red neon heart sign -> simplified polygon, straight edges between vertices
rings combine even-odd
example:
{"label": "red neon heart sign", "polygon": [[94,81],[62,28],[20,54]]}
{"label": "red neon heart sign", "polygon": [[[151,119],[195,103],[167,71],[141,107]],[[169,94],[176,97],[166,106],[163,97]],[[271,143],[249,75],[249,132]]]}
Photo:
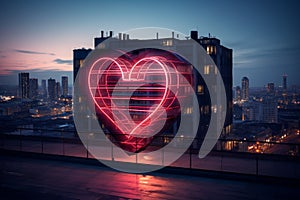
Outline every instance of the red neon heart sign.
{"label": "red neon heart sign", "polygon": [[144,49],[142,50],[134,51],[117,58],[103,57],[97,60],[90,69],[89,74],[89,87],[96,109],[96,113],[100,123],[106,127],[108,131],[108,135],[111,141],[123,149],[130,152],[138,152],[144,150],[152,141],[154,136],[163,132],[167,131],[170,126],[177,118],[181,111],[177,98],[184,98],[177,96],[177,91],[184,89],[185,85],[181,83],[180,79],[183,75],[191,84],[191,71],[187,71],[181,66],[189,65],[176,55],[166,51],[154,49]]}

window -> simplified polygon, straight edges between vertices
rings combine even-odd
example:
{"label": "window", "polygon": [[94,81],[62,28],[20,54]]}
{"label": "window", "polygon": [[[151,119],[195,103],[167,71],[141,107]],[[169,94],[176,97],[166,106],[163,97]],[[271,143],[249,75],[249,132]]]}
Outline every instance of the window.
{"label": "window", "polygon": [[164,46],[172,46],[173,44],[173,40],[171,39],[167,40],[163,40],[162,46],[163,45]]}
{"label": "window", "polygon": [[197,87],[197,91],[199,94],[203,94],[204,93],[203,89],[203,85],[198,85]]}
{"label": "window", "polygon": [[204,74],[208,75],[210,70],[210,66],[209,65],[205,65],[204,68]]}
{"label": "window", "polygon": [[207,49],[206,47],[207,54],[216,54],[216,46],[209,46],[211,45],[207,46]]}
{"label": "window", "polygon": [[82,67],[83,63],[84,60],[82,59],[79,61],[80,67]]}

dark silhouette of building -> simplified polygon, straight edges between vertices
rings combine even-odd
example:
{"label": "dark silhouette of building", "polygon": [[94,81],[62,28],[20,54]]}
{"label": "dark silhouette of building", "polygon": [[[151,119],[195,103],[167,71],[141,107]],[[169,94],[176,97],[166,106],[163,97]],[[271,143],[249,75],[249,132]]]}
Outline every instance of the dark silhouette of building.
{"label": "dark silhouette of building", "polygon": [[19,73],[19,82],[18,93],[20,98],[29,98],[29,73]]}
{"label": "dark silhouette of building", "polygon": [[29,95],[30,99],[33,99],[37,98],[38,94],[38,79],[36,78],[30,78],[29,81]]}
{"label": "dark silhouette of building", "polygon": [[50,78],[49,80],[48,78],[48,98],[51,100],[55,100],[57,96],[56,83],[55,79]]}
{"label": "dark silhouette of building", "polygon": [[59,98],[61,95],[61,91],[60,82],[56,82],[56,88],[55,86],[56,92],[56,98]]}
{"label": "dark silhouette of building", "polygon": [[43,97],[47,97],[47,93],[46,80],[42,80],[41,82],[42,92]]}
{"label": "dark silhouette of building", "polygon": [[62,93],[63,97],[66,97],[68,94],[68,77],[66,76],[62,76]]}
{"label": "dark silhouette of building", "polygon": [[275,94],[275,84],[273,83],[268,83],[267,86],[267,93],[271,95]]}
{"label": "dark silhouette of building", "polygon": [[79,70],[82,65],[84,60],[87,56],[92,50],[93,49],[87,49],[83,48],[81,49],[74,49],[73,52],[73,81],[75,82],[76,77]]}
{"label": "dark silhouette of building", "polygon": [[282,79],[283,82],[282,83],[283,90],[286,91],[287,89],[287,74],[283,74]]}
{"label": "dark silhouette of building", "polygon": [[[232,73],[232,49],[230,49],[221,45],[220,40],[210,35],[210,33],[208,37],[203,37],[198,38],[198,31],[191,31],[191,38],[199,43],[203,47],[213,60],[219,71],[223,80],[225,88],[226,93],[227,105],[227,110],[226,117],[223,130],[221,135],[226,135],[230,133],[232,129],[232,124],[233,116],[232,112],[233,106],[232,84],[233,80]],[[214,69],[214,66],[204,66],[204,75],[208,75],[212,73],[217,73],[217,69]],[[205,102],[206,107],[210,105],[210,96],[207,91],[204,96],[200,102]],[[201,78],[198,78],[199,84],[203,85],[205,84]],[[210,120],[210,116],[204,116],[207,120]],[[200,115],[201,113],[201,107],[200,109]],[[201,114],[200,117],[201,119]]]}
{"label": "dark silhouette of building", "polygon": [[241,101],[241,90],[240,86],[236,86],[235,91],[235,100],[237,101]]}
{"label": "dark silhouette of building", "polygon": [[249,100],[249,79],[247,77],[243,77],[242,80],[242,100],[247,101]]}

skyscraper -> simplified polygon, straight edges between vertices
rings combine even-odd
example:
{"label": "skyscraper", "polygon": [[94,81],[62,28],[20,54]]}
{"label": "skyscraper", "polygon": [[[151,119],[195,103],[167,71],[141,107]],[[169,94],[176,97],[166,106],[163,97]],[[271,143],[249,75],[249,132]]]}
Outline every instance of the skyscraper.
{"label": "skyscraper", "polygon": [[61,79],[62,90],[62,94],[64,97],[68,96],[68,77],[66,76],[62,76]]}
{"label": "skyscraper", "polygon": [[35,99],[37,97],[38,93],[38,79],[36,78],[30,78],[29,81],[29,96],[31,99]]}
{"label": "skyscraper", "polygon": [[19,73],[19,82],[18,93],[20,98],[29,98],[29,73]]}
{"label": "skyscraper", "polygon": [[41,84],[42,88],[42,93],[43,97],[47,97],[47,93],[46,80],[42,80]]}
{"label": "skyscraper", "polygon": [[56,99],[57,94],[55,93],[57,92],[56,89],[56,83],[55,79],[50,78],[49,80],[48,78],[48,97],[51,101],[52,100]]}
{"label": "skyscraper", "polygon": [[241,90],[240,86],[236,86],[235,91],[235,100],[237,101],[241,101]]}
{"label": "skyscraper", "polygon": [[268,83],[267,86],[267,90],[268,94],[274,94],[275,92],[275,84],[273,83]]}
{"label": "skyscraper", "polygon": [[249,100],[249,79],[247,77],[243,77],[242,80],[242,100],[247,101]]}
{"label": "skyscraper", "polygon": [[[210,33],[208,37],[203,37],[198,38],[198,31],[191,31],[191,39],[194,39],[196,41],[203,47],[213,60],[219,71],[222,77],[224,84],[226,93],[227,105],[227,109],[226,116],[222,133],[222,135],[230,134],[232,127],[232,122],[233,118],[232,111],[233,107],[232,86],[233,79],[232,74],[232,50],[222,45],[221,44],[220,40],[210,35]],[[216,74],[218,70],[211,66],[204,66],[204,75]],[[206,92],[202,98],[201,103],[204,100],[206,107],[210,105],[210,95]],[[201,81],[197,84],[205,85],[204,81],[202,81],[200,77],[196,78]],[[200,111],[200,118],[203,117],[208,120],[210,119],[210,116],[202,116]],[[207,126],[203,124],[203,127]]]}
{"label": "skyscraper", "polygon": [[287,74],[283,74],[282,79],[283,77],[282,82],[283,80],[282,84],[283,90],[286,91],[287,89]]}
{"label": "skyscraper", "polygon": [[60,82],[56,82],[56,88],[55,86],[56,92],[56,98],[59,98],[61,95],[61,91]]}
{"label": "skyscraper", "polygon": [[87,56],[92,50],[93,49],[87,49],[81,48],[83,49],[74,49],[73,52],[73,82],[75,82],[76,77],[79,70],[82,65],[84,60]]}

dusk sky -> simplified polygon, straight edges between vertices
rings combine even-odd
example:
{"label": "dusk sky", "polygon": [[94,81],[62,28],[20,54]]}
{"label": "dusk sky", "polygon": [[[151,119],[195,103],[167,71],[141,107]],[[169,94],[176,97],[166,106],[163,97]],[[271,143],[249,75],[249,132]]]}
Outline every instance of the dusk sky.
{"label": "dusk sky", "polygon": [[243,76],[248,76],[250,80],[250,87],[257,86],[263,86],[270,82],[274,82],[277,87],[281,85],[281,77],[284,72],[288,75],[288,85],[296,84],[300,85],[299,73],[300,59],[299,21],[300,17],[299,6],[296,1],[220,1],[171,1],[167,0],[154,1],[130,0],[120,1],[61,1],[51,0],[35,1],[29,0],[25,1],[5,0],[1,2],[0,13],[0,70],[0,84],[12,84],[17,85],[17,72],[30,72],[31,76],[41,79],[55,78],[59,80],[61,75],[68,75],[71,84],[72,78],[72,50],[76,48],[93,48],[93,38],[100,35],[100,30],[107,31],[111,30],[115,33],[141,27],[159,27],[172,29],[188,35],[191,30],[198,30],[199,34],[206,36],[210,33],[220,39],[223,45],[233,49],[234,57],[233,63],[234,75],[234,86],[239,85]]}

